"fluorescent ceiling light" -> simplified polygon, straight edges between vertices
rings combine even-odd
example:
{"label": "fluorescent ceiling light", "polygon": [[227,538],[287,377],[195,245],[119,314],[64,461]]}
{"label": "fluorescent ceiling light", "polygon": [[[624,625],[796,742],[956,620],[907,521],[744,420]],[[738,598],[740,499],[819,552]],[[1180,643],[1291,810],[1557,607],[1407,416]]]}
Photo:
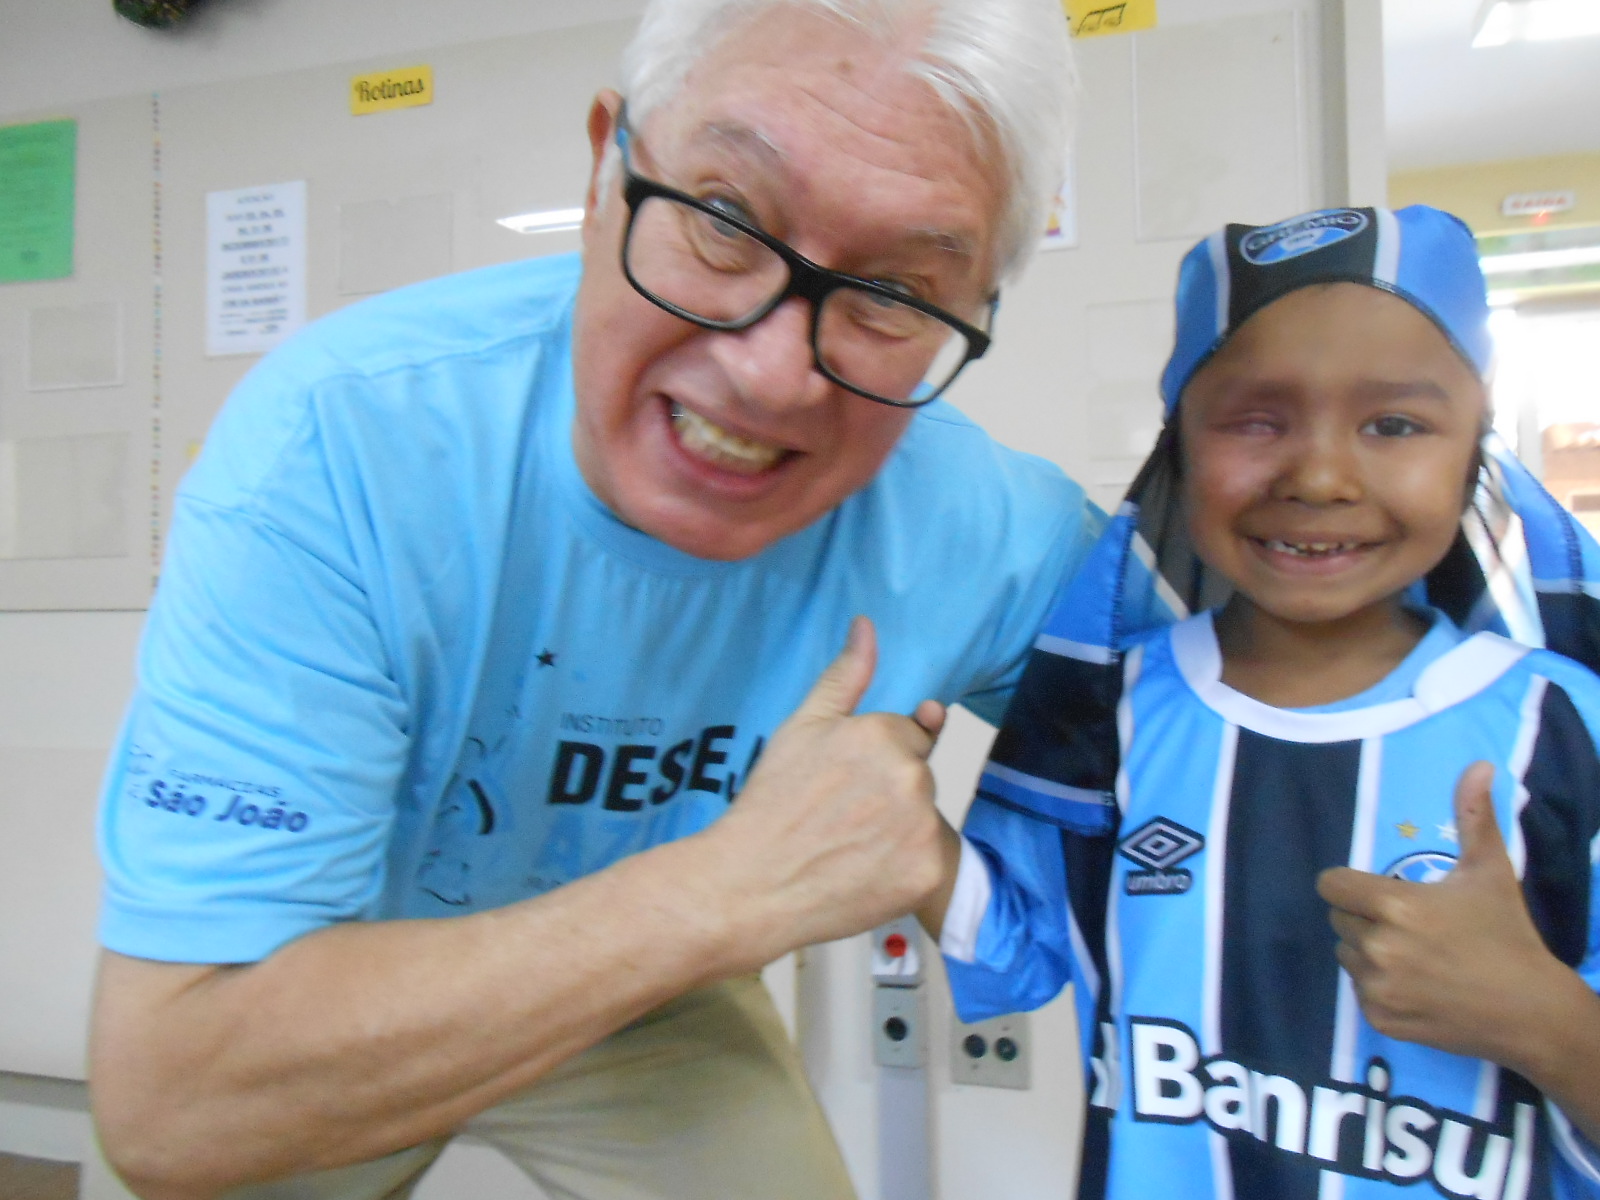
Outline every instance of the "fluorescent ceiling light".
{"label": "fluorescent ceiling light", "polygon": [[1542,41],[1589,36],[1600,34],[1600,4],[1593,0],[1489,0],[1482,13],[1477,33],[1472,43],[1473,48],[1498,46],[1517,41]]}
{"label": "fluorescent ceiling light", "polygon": [[1600,264],[1600,246],[1586,246],[1485,256],[1480,262],[1484,275],[1491,275],[1592,265]]}
{"label": "fluorescent ceiling light", "polygon": [[528,234],[580,229],[584,215],[584,208],[570,208],[525,213],[499,218],[496,223],[520,234]]}

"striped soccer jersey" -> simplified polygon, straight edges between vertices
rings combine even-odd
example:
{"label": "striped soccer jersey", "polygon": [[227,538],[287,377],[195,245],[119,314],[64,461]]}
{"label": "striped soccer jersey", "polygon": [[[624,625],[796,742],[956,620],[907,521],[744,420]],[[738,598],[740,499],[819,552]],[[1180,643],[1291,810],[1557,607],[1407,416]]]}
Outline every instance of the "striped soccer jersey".
{"label": "striped soccer jersey", "polygon": [[[1124,657],[1114,739],[1057,727],[997,745],[965,830],[988,864],[994,890],[971,964],[949,962],[957,1008],[966,1019],[1038,1005],[1074,980],[1089,1090],[1079,1200],[1138,1200],[1159,1196],[1251,1200],[1365,1200],[1426,1183],[1419,1193],[1504,1200],[1600,1198],[1600,1154],[1524,1079],[1493,1064],[1382,1036],[1364,1020],[1349,979],[1337,965],[1327,906],[1314,892],[1317,873],[1338,864],[1425,883],[1443,877],[1457,856],[1453,786],[1473,760],[1496,763],[1495,807],[1534,919],[1551,950],[1600,989],[1600,758],[1600,680],[1569,660],[1485,633],[1466,638],[1442,622],[1395,675],[1413,672],[1407,686],[1370,692],[1355,705],[1292,712],[1263,705],[1220,683],[1221,660],[1208,614],[1164,630]],[[1061,785],[1060,753],[1074,739],[1115,778],[1113,805],[1091,789]],[[1104,668],[1064,656],[1029,685],[1067,698],[1105,683]]]}

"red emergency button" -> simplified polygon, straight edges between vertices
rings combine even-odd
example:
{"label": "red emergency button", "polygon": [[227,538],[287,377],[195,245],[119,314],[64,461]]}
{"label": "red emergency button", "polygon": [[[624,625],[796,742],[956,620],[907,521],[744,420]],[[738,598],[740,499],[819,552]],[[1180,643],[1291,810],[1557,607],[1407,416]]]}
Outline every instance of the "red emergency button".
{"label": "red emergency button", "polygon": [[906,955],[908,948],[908,942],[904,935],[897,933],[891,933],[884,940],[883,947],[884,951],[889,958],[896,959],[902,958]]}

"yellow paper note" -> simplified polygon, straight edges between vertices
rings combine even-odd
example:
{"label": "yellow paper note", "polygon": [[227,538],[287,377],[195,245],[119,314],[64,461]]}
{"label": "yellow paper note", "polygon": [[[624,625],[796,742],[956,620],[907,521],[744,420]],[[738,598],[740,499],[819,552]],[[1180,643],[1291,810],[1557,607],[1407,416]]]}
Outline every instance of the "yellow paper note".
{"label": "yellow paper note", "polygon": [[1086,37],[1125,33],[1154,28],[1157,23],[1156,0],[1124,0],[1111,4],[1104,0],[1062,0],[1068,16],[1072,34],[1076,37]]}
{"label": "yellow paper note", "polygon": [[351,113],[359,115],[386,110],[432,104],[433,100],[433,79],[431,66],[424,65],[358,76],[351,79]]}

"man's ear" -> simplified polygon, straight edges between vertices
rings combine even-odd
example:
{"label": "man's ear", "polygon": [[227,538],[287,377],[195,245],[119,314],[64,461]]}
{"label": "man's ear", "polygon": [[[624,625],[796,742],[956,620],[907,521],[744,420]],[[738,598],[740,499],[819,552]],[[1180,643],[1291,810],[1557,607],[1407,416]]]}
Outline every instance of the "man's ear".
{"label": "man's ear", "polygon": [[590,231],[604,198],[602,194],[603,168],[607,155],[611,152],[617,123],[623,102],[622,96],[613,89],[604,89],[597,94],[590,108],[587,121],[587,131],[592,154],[591,171],[585,198],[585,212],[583,235],[586,245]]}

